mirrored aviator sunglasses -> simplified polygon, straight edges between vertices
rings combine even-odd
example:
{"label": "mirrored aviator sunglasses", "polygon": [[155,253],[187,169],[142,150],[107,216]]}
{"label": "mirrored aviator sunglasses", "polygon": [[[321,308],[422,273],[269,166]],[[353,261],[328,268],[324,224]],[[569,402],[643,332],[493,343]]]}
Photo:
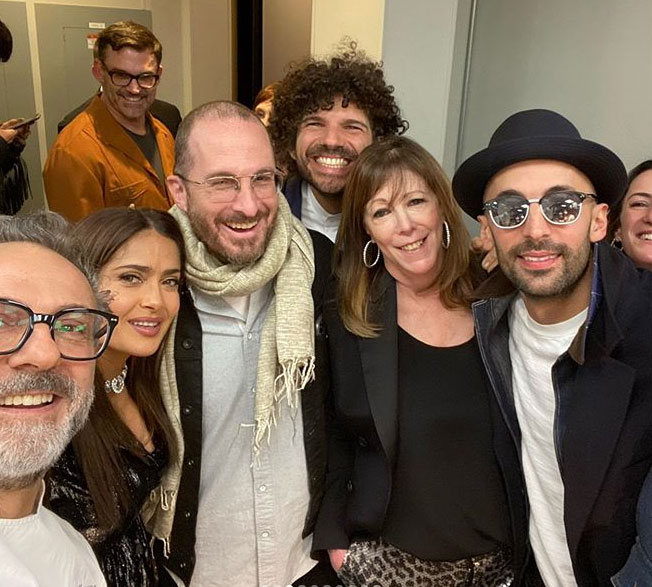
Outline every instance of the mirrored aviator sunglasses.
{"label": "mirrored aviator sunglasses", "polygon": [[503,194],[494,199],[487,202],[483,205],[483,212],[488,213],[494,225],[502,229],[511,229],[521,227],[526,221],[532,204],[539,204],[542,213],[547,222],[554,225],[569,225],[575,223],[580,216],[583,202],[588,198],[597,199],[596,195],[574,191],[557,191],[546,194],[542,198],[529,200],[518,194]]}

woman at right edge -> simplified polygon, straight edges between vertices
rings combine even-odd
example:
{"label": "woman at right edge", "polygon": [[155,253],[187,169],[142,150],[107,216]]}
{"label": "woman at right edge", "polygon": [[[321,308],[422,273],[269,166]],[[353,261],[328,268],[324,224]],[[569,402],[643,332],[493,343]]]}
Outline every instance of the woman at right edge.
{"label": "woman at right edge", "polygon": [[526,524],[523,504],[508,504],[505,485],[522,483],[518,460],[492,394],[475,338],[471,302],[475,271],[470,259],[470,240],[444,171],[426,150],[406,137],[394,137],[373,144],[361,154],[347,184],[334,259],[335,277],[323,313],[330,351],[329,450],[326,490],[314,535],[313,548],[317,555],[327,555],[345,586],[467,586],[504,587],[520,584],[525,557]]}

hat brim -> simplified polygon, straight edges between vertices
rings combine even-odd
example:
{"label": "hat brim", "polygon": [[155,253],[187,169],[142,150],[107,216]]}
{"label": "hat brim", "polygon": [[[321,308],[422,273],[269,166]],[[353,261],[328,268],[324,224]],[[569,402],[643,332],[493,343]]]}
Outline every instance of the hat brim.
{"label": "hat brim", "polygon": [[453,178],[452,184],[454,195],[460,206],[467,214],[474,218],[482,214],[482,205],[485,188],[490,179],[501,170],[513,164],[527,160],[540,159],[556,160],[570,164],[586,175],[594,186],[598,201],[611,205],[624,193],[627,183],[627,175],[625,167],[619,157],[609,149],[597,143],[585,139],[568,137],[546,137],[537,136],[517,139],[486,148],[467,159],[458,169]]}

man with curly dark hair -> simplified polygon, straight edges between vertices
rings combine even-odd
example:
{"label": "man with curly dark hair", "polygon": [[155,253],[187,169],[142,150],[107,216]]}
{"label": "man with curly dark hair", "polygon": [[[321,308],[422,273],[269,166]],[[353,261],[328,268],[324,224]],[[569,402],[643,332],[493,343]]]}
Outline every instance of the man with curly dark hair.
{"label": "man with curly dark hair", "polygon": [[339,223],[342,195],[352,164],[364,148],[374,141],[405,132],[409,125],[401,116],[393,94],[394,88],[386,83],[381,63],[372,61],[352,41],[343,46],[341,51],[327,60],[309,59],[291,70],[280,83],[274,96],[274,107],[269,128],[279,165],[288,170],[290,175],[284,190],[292,211],[308,228],[321,232],[334,241]]}

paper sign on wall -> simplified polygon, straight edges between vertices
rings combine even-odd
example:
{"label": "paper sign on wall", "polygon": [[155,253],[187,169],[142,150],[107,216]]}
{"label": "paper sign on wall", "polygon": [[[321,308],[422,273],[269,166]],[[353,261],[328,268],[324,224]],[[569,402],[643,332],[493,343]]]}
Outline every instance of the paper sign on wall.
{"label": "paper sign on wall", "polygon": [[93,29],[102,29],[106,28],[106,26],[104,22],[89,22],[88,24],[88,28]]}

